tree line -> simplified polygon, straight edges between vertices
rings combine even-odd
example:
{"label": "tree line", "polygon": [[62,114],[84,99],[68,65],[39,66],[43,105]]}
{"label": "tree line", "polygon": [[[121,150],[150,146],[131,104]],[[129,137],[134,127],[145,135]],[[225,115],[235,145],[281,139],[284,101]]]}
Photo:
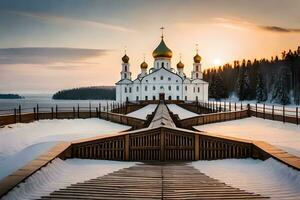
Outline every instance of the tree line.
{"label": "tree line", "polygon": [[211,68],[204,71],[204,80],[209,82],[209,97],[218,100],[235,95],[242,101],[245,100],[256,100],[259,102],[263,102],[268,101],[285,105],[292,103],[299,105],[300,101],[300,45],[297,50],[293,51],[291,50],[282,52],[281,56],[270,57],[272,59],[259,59],[249,60],[235,61],[231,64],[228,63],[217,68]]}
{"label": "tree line", "polygon": [[52,96],[53,99],[59,99],[78,100],[115,100],[116,95],[116,91],[115,87],[111,86],[101,86],[97,87],[90,87],[76,88],[64,90],[59,91]]}

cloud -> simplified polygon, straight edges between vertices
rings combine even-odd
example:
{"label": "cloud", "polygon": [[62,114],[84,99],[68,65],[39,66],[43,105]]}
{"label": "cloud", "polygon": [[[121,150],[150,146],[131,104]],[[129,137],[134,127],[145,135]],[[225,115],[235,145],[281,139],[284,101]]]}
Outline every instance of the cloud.
{"label": "cloud", "polygon": [[25,12],[17,11],[4,11],[11,14],[13,14],[18,15],[24,17],[29,17],[43,21],[48,21],[53,22],[58,24],[73,25],[80,25],[93,27],[105,29],[114,31],[127,32],[136,32],[135,30],[131,29],[121,26],[104,23],[97,21],[81,19],[62,16],[53,15],[42,13]]}
{"label": "cloud", "polygon": [[23,48],[4,48],[0,49],[0,64],[51,64],[69,62],[79,62],[87,58],[94,57],[99,57],[105,55],[112,50],[100,49],[91,49],[69,48],[63,48],[41,47],[25,47]]}
{"label": "cloud", "polygon": [[291,28],[287,28],[278,26],[268,25],[263,25],[251,22],[237,18],[214,18],[215,24],[225,27],[230,28],[243,30],[244,29],[257,29],[271,32],[280,33],[300,33],[300,29]]}

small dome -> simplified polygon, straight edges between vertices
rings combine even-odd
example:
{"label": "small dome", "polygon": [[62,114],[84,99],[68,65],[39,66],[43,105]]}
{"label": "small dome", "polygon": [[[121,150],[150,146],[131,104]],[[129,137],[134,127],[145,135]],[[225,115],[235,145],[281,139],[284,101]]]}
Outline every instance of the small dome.
{"label": "small dome", "polygon": [[184,68],[184,64],[180,61],[179,63],[178,61],[177,68]]}
{"label": "small dome", "polygon": [[145,61],[141,63],[140,68],[143,69],[147,69],[148,67],[148,65]]}
{"label": "small dome", "polygon": [[163,39],[163,37],[160,43],[156,49],[154,50],[152,54],[154,58],[163,57],[168,58],[172,58],[172,52],[166,45]]}
{"label": "small dome", "polygon": [[129,57],[125,54],[122,58],[122,60],[124,63],[128,63],[129,61]]}
{"label": "small dome", "polygon": [[201,57],[198,53],[194,56],[194,62],[196,63],[200,63],[202,58]]}

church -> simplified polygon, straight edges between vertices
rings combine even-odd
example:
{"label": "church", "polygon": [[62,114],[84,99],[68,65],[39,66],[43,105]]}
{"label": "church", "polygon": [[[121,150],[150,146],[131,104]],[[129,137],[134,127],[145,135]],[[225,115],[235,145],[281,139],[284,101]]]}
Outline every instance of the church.
{"label": "church", "polygon": [[116,101],[120,103],[125,102],[145,100],[145,101],[154,100],[172,100],[195,101],[201,101],[203,102],[208,101],[208,82],[203,81],[203,76],[201,68],[201,57],[198,53],[198,48],[194,58],[193,69],[191,72],[191,77],[186,76],[184,69],[184,65],[180,60],[177,64],[175,70],[172,66],[171,61],[173,53],[167,46],[165,43],[163,34],[162,34],[160,43],[152,54],[154,61],[153,66],[149,69],[148,65],[145,61],[140,64],[140,73],[135,80],[131,75],[129,57],[125,54],[122,58],[121,80],[116,83]]}

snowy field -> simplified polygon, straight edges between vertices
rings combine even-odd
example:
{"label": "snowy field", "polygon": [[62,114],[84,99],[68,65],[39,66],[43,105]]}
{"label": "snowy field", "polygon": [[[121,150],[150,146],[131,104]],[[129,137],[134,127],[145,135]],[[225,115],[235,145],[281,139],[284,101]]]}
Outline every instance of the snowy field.
{"label": "snowy field", "polygon": [[155,111],[155,110],[157,106],[157,104],[150,104],[140,109],[135,111],[128,114],[126,115],[128,116],[137,118],[146,120],[147,115],[150,114]]}
{"label": "snowy field", "polygon": [[193,127],[198,130],[203,131],[214,133],[220,135],[229,136],[246,139],[255,140],[259,140],[264,141],[276,146],[281,149],[300,157],[300,126],[295,124],[285,123],[270,120],[266,120],[259,118],[252,117],[243,119],[224,122],[204,125]]}
{"label": "snowy field", "polygon": [[192,112],[182,108],[182,107],[179,106],[175,104],[169,104],[167,105],[169,109],[169,110],[175,114],[177,114],[181,120],[182,119],[191,118],[191,117],[200,116],[197,114]]}
{"label": "snowy field", "polygon": [[285,200],[289,199],[298,200],[300,197],[300,172],[288,167],[273,159],[269,159],[264,161],[251,159],[224,159],[226,160],[202,161],[196,161],[191,163],[192,166],[211,177],[219,180],[227,184],[250,192],[254,192],[263,195],[271,197],[271,199]]}
{"label": "snowy field", "polygon": [[15,188],[2,199],[5,200],[22,200],[37,199],[61,188],[64,188],[74,183],[82,182],[93,178],[100,177],[113,172],[119,170],[123,168],[127,168],[135,165],[137,163],[131,162],[109,161],[102,160],[74,159],[69,159],[65,161],[56,158],[53,162],[36,173],[29,178],[23,183],[20,184],[19,187]]}
{"label": "snowy field", "polygon": [[0,180],[11,173],[48,150],[52,147],[59,141],[71,141],[79,139],[93,137],[99,135],[107,134],[107,135],[129,129],[130,127],[99,119],[94,118],[92,119],[52,120],[42,120],[29,123],[21,123],[10,125],[0,129]]}

